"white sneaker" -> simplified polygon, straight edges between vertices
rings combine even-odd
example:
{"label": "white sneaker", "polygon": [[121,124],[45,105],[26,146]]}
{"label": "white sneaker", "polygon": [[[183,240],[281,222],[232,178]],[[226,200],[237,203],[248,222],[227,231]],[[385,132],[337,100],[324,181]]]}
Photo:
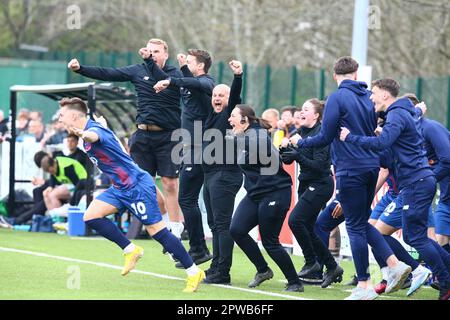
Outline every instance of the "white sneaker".
{"label": "white sneaker", "polygon": [[412,281],[411,286],[407,292],[407,296],[410,296],[416,292],[428,279],[432,274],[430,270],[426,268],[421,265],[418,266],[412,273]]}
{"label": "white sneaker", "polygon": [[368,288],[364,289],[359,287],[357,287],[351,291],[353,293],[344,300],[372,300],[376,299],[379,295],[375,292],[374,288]]}
{"label": "white sneaker", "polygon": [[387,280],[387,284],[385,292],[386,294],[394,292],[400,290],[403,285],[412,269],[410,266],[401,261],[399,261],[398,265],[394,268],[389,268],[389,272]]}
{"label": "white sneaker", "polygon": [[53,218],[54,217],[68,217],[68,210],[70,206],[70,204],[64,204],[64,205],[58,208],[53,209],[48,211],[49,216]]}

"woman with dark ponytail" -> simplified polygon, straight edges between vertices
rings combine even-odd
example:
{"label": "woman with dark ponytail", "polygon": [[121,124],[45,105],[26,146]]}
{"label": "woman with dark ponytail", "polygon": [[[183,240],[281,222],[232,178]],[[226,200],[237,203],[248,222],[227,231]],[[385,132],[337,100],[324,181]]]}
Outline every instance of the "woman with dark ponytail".
{"label": "woman with dark ponytail", "polygon": [[237,163],[245,175],[244,184],[247,194],[240,203],[233,216],[230,229],[231,235],[235,241],[255,266],[257,270],[255,277],[247,286],[253,288],[272,278],[273,274],[262,254],[257,244],[248,233],[256,226],[259,226],[262,243],[265,249],[281,270],[288,281],[285,291],[296,292],[303,292],[304,288],[296,273],[295,268],[289,256],[279,242],[279,234],[291,202],[291,191],[292,181],[289,175],[282,167],[278,152],[273,146],[267,129],[271,127],[267,121],[257,118],[253,108],[247,105],[237,105],[232,112],[229,121],[233,130],[235,142],[237,146]]}
{"label": "woman with dark ponytail", "polygon": [[[323,277],[322,288],[328,287],[333,282],[342,281],[343,269],[336,262],[326,246],[317,236],[314,232],[315,223],[319,214],[333,194],[334,184],[330,168],[331,164],[330,149],[329,145],[324,147],[304,148],[300,149],[289,146],[289,139],[284,139],[280,150],[282,161],[287,164],[297,161],[300,166],[298,201],[289,218],[289,226],[301,248],[305,259],[305,264],[298,274],[301,279],[309,279],[322,270],[321,264],[325,264],[327,271]],[[297,133],[304,139],[317,135],[321,128],[321,118],[323,113],[324,103],[316,99],[310,99],[303,104],[300,116],[300,127]]]}

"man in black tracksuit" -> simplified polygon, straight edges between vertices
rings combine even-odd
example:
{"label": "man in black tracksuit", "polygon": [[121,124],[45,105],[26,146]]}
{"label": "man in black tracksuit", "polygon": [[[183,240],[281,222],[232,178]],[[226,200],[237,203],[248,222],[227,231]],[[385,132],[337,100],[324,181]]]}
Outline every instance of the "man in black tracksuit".
{"label": "man in black tracksuit", "polygon": [[[157,92],[161,92],[167,88],[181,88],[182,105],[181,126],[184,132],[181,133],[183,140],[183,155],[180,173],[179,204],[183,213],[189,237],[189,253],[197,265],[213,259],[206,245],[201,212],[198,205],[200,191],[204,181],[204,175],[201,163],[203,128],[203,124],[212,110],[210,103],[213,88],[215,84],[213,78],[207,74],[212,63],[210,54],[203,50],[193,49],[188,51],[188,57],[180,53],[177,57],[184,77],[170,77],[157,83],[154,88]],[[176,263],[177,268],[183,268],[182,263]]]}
{"label": "man in black tracksuit", "polygon": [[[177,144],[170,139],[173,131],[181,127],[180,91],[176,87],[170,88],[161,94],[156,94],[153,86],[160,80],[165,79],[167,74],[174,77],[181,77],[181,72],[174,67],[165,64],[169,56],[167,44],[163,40],[157,39],[150,39],[146,48],[148,55],[145,63],[132,65],[120,68],[108,68],[81,66],[76,58],[70,61],[68,67],[73,71],[90,78],[99,80],[120,82],[129,80],[135,87],[138,99],[136,121],[138,129],[132,136],[130,140],[130,153],[134,161],[154,178],[157,174],[162,177],[162,181],[166,205],[171,218],[177,220],[179,213],[177,194],[178,194],[178,173],[179,167],[171,159],[171,150]],[[139,54],[144,57],[140,50]]]}
{"label": "man in black tracksuit", "polygon": [[171,220],[175,222],[179,220],[178,193],[178,174],[179,166],[174,163],[171,158],[171,152],[176,143],[171,141],[171,136],[173,131],[181,127],[180,90],[176,87],[171,87],[158,95],[152,87],[160,80],[166,79],[168,75],[172,77],[182,77],[181,72],[174,67],[166,64],[168,57],[168,48],[166,43],[159,39],[150,39],[146,48],[141,49],[140,54],[145,59],[145,63],[118,68],[107,68],[87,66],[81,66],[77,60],[73,59],[68,66],[71,70],[87,77],[100,80],[118,82],[131,81],[135,87],[138,100],[136,122],[138,129],[130,139],[130,152],[134,161],[154,178],[157,174],[162,177],[162,181],[166,204]]}
{"label": "man in black tracksuit", "polygon": [[232,219],[230,231],[233,238],[257,269],[256,277],[247,285],[252,288],[273,277],[273,273],[263,256],[257,244],[248,233],[255,227],[259,226],[262,244],[270,256],[282,271],[287,280],[287,285],[285,291],[302,292],[304,288],[298,277],[294,266],[288,254],[279,243],[279,235],[285,218],[290,206],[292,181],[290,176],[282,167],[278,152],[274,148],[267,129],[270,128],[270,124],[256,117],[254,110],[248,105],[237,105],[232,112],[229,120],[236,138],[238,163],[245,176],[244,184],[247,194],[240,203]]}
{"label": "man in black tracksuit", "polygon": [[[205,122],[205,140],[203,144],[204,155],[203,162],[203,167],[205,174],[205,181],[203,191],[203,195],[208,217],[208,223],[213,236],[213,259],[210,267],[206,272],[204,283],[219,284],[231,284],[230,272],[234,243],[230,233],[230,227],[236,195],[242,185],[243,175],[235,160],[234,148],[232,159],[227,159],[232,150],[227,150],[225,138],[228,130],[232,129],[228,120],[234,107],[242,101],[240,97],[242,86],[242,63],[235,61],[230,61],[230,67],[235,75],[231,88],[223,84],[216,86],[213,91],[212,104],[213,111]],[[220,139],[213,138],[220,132]],[[224,143],[221,147],[218,143]]]}

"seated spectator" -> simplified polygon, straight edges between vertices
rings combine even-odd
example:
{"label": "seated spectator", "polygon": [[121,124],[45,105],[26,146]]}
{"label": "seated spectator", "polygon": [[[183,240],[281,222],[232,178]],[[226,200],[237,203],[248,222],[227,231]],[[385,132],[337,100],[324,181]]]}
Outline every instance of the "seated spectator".
{"label": "seated spectator", "polygon": [[81,198],[86,195],[87,188],[87,183],[89,183],[89,190],[93,190],[95,186],[94,179],[93,180],[95,168],[93,164],[87,154],[78,147],[79,136],[72,134],[68,134],[66,141],[69,152],[68,158],[69,157],[76,160],[81,163],[87,172],[88,177],[85,181],[81,181],[78,185],[77,191],[75,191],[72,197],[71,205],[75,205],[80,202]]}
{"label": "seated spectator", "polygon": [[18,113],[16,123],[16,135],[19,136],[23,135],[28,133],[29,117],[29,111],[26,109],[21,109]]}
{"label": "seated spectator", "polygon": [[38,121],[43,122],[43,115],[41,111],[32,110],[31,112],[30,110],[29,116],[29,120],[34,120]]}
{"label": "seated spectator", "polygon": [[[11,228],[15,225],[20,225],[25,224],[32,219],[33,215],[45,215],[47,208],[44,201],[43,195],[43,191],[49,187],[50,180],[46,180],[39,178],[34,177],[32,180],[32,184],[37,187],[33,191],[33,196],[34,206],[30,209],[15,217],[4,218],[0,218],[0,225],[7,228]],[[34,161],[37,167],[41,169],[41,162],[43,158],[48,154],[42,151],[35,154]]]}
{"label": "seated spectator", "polygon": [[52,118],[51,128],[49,132],[45,135],[44,139],[41,142],[43,149],[45,145],[55,145],[62,144],[67,136],[68,134],[67,130],[65,129],[63,124],[59,122],[59,118],[58,120],[59,115],[55,114]]}
{"label": "seated spectator", "polygon": [[0,143],[2,143],[6,138],[6,134],[8,131],[8,119],[5,119],[4,114],[4,113],[1,109],[0,112]]}
{"label": "seated spectator", "polygon": [[48,154],[43,157],[41,161],[41,166],[44,171],[51,174],[51,177],[49,182],[49,186],[43,193],[45,205],[49,211],[61,207],[62,205],[70,200],[72,191],[74,192],[81,188],[85,188],[85,181],[88,176],[85,168],[78,161],[68,157],[58,157],[54,158]]}
{"label": "seated spectator", "polygon": [[92,176],[92,175],[94,171],[94,166],[87,154],[79,148],[78,149],[79,138],[77,135],[73,134],[68,134],[66,139],[67,147],[69,151],[69,153],[68,157],[69,157],[76,160],[81,163],[86,170],[88,174],[88,176]]}
{"label": "seated spectator", "polygon": [[45,132],[45,127],[43,123],[39,120],[30,120],[28,127],[28,133],[33,136],[36,140],[36,142],[42,142],[40,141],[44,138]]}
{"label": "seated spectator", "polygon": [[[25,223],[31,219],[33,215],[44,215],[47,209],[52,216],[52,211],[60,207],[71,199],[72,190],[74,194],[81,194],[86,185],[87,173],[83,166],[77,161],[68,157],[58,157],[54,158],[45,152],[41,151],[35,154],[34,161],[38,167],[51,174],[51,178],[45,181],[42,179],[33,179],[32,184],[43,184],[33,190],[33,196],[35,203],[34,207],[28,211],[15,218],[7,218],[0,219],[0,225],[10,227]],[[76,205],[79,203],[71,202],[72,205]],[[82,198],[79,195],[78,201]]]}

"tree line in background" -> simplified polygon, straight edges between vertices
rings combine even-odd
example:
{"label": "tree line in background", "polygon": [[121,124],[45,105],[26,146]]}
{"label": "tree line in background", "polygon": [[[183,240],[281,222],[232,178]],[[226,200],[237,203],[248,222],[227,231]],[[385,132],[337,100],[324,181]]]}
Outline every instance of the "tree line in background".
{"label": "tree line in background", "polygon": [[[50,50],[78,51],[82,50],[123,52],[140,49],[150,37],[159,37],[168,41],[172,56],[189,48],[203,48],[209,50],[217,61],[228,61],[235,58],[253,65],[290,66],[296,65],[300,69],[330,68],[337,57],[351,54],[354,0],[331,1],[327,0],[233,0],[229,1],[215,0],[208,1],[192,0],[117,0],[99,1],[77,0],[0,0],[0,56],[14,56],[20,53],[21,43],[46,47]],[[375,75],[399,77],[434,76],[449,74],[450,3],[446,0],[372,0],[370,15],[368,63],[373,66]],[[75,4],[80,10],[80,29],[69,29],[68,22],[74,15],[67,9]]]}

